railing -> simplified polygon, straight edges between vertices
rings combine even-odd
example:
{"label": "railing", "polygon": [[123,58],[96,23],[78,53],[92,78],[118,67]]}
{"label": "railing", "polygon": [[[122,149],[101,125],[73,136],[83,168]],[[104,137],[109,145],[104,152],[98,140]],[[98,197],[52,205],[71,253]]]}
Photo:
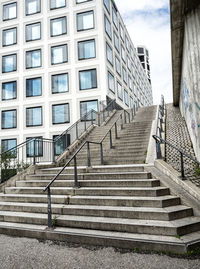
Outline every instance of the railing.
{"label": "railing", "polygon": [[[155,139],[157,147],[155,148],[159,149],[161,144],[167,145],[175,150],[180,154],[180,158],[181,162],[180,163],[181,177],[184,181],[185,177],[184,162],[184,157],[185,157],[193,161],[199,168],[200,166],[200,162],[199,162],[194,158],[188,154],[186,153],[181,149],[173,145],[167,141],[161,138],[156,135],[153,135],[154,140]],[[158,151],[157,149],[157,159],[162,159],[163,156],[162,155],[161,151]]]}
{"label": "railing", "polygon": [[[161,102],[159,106],[158,113],[157,125],[156,132],[156,136],[157,136],[162,139],[163,127],[164,120],[163,120],[165,113],[165,106],[164,97],[162,94],[161,98]],[[156,143],[156,147],[157,157],[158,155],[160,160],[162,155],[161,145]]]}
{"label": "railing", "polygon": [[46,192],[47,190],[48,208],[48,227],[51,228],[52,226],[52,220],[51,199],[51,186],[56,180],[63,172],[68,165],[73,161],[74,161],[74,187],[77,188],[79,187],[78,175],[77,166],[77,156],[86,145],[87,145],[87,167],[91,167],[92,163],[91,162],[90,145],[93,144],[99,145],[100,149],[100,155],[101,165],[105,164],[104,163],[103,148],[103,143],[108,135],[109,135],[109,141],[110,149],[114,148],[113,147],[113,138],[112,133],[114,128],[114,136],[116,140],[118,137],[118,131],[117,124],[119,121],[119,125],[122,131],[123,125],[127,123],[127,119],[130,123],[131,119],[131,115],[128,112],[124,110],[119,116],[113,124],[99,142],[87,141],[85,141],[73,155],[67,162],[59,172],[53,178],[44,189],[43,191]]}
{"label": "railing", "polygon": [[101,126],[103,122],[105,122],[108,117],[110,117],[111,113],[116,109],[116,101],[115,99],[111,101],[110,101],[108,105],[101,111],[98,114],[98,125]]}
{"label": "railing", "polygon": [[[3,182],[7,180],[11,177],[24,170],[30,166],[35,164],[39,162],[53,161],[53,149],[52,144],[53,146],[53,140],[49,139],[41,138],[37,137],[39,138],[32,138],[28,139],[22,143],[0,154],[0,182]],[[51,160],[49,159],[52,158]]]}

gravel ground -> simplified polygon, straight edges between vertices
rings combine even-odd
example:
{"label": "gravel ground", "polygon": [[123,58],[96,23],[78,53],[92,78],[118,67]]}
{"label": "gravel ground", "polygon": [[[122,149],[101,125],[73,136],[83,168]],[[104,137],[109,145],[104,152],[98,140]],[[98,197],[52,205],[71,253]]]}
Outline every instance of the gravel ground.
{"label": "gravel ground", "polygon": [[79,247],[68,246],[63,244],[56,244],[50,241],[44,242],[40,242],[36,239],[20,238],[16,238],[0,235],[0,268],[3,269],[54,269],[110,269],[181,269],[200,269],[200,259],[189,260],[185,259],[174,258],[163,255],[140,254],[134,253],[122,253],[118,252],[112,248],[96,248],[90,249]]}

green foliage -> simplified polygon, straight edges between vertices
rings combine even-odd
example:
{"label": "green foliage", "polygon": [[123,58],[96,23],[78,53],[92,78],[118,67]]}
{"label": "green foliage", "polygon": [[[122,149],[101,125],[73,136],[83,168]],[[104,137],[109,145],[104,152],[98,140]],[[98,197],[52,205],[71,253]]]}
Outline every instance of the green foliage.
{"label": "green foliage", "polygon": [[200,176],[200,168],[199,164],[196,164],[195,173],[197,176]]}
{"label": "green foliage", "polygon": [[177,235],[174,236],[178,239],[182,238],[181,237],[181,236],[177,234]]}

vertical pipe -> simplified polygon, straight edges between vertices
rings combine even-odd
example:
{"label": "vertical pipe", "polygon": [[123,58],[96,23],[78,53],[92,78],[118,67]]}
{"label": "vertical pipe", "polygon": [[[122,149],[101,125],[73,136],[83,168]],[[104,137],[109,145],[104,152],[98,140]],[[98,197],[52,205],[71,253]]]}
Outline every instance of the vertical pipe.
{"label": "vertical pipe", "polygon": [[118,138],[117,129],[117,122],[115,122],[115,138],[117,139]]}
{"label": "vertical pipe", "polygon": [[120,116],[120,120],[121,130],[123,129],[123,122],[122,113]]}
{"label": "vertical pipe", "polygon": [[184,168],[184,164],[183,155],[184,154],[180,153],[181,157],[181,176],[183,180],[185,177]]}
{"label": "vertical pipe", "polygon": [[125,125],[127,123],[126,118],[126,111],[124,109],[124,119]]}
{"label": "vertical pipe", "polygon": [[130,119],[130,113],[128,113],[129,122],[129,124],[131,120]]}
{"label": "vertical pipe", "polygon": [[88,141],[87,144],[87,153],[88,163],[88,167],[91,167],[91,163],[90,152],[90,146]]}
{"label": "vertical pipe", "polygon": [[34,140],[33,143],[34,141],[34,146],[33,159],[33,163],[35,166],[36,162],[36,158],[35,160],[36,156],[35,158],[36,153],[35,142],[35,138]]}
{"label": "vertical pipe", "polygon": [[52,228],[52,217],[51,202],[51,194],[50,187],[48,187],[47,192],[48,206],[48,228]]}
{"label": "vertical pipe", "polygon": [[111,130],[109,131],[110,135],[110,149],[112,149],[112,131]]}
{"label": "vertical pipe", "polygon": [[100,147],[101,161],[101,165],[105,164],[104,163],[103,158],[103,145],[104,144],[100,143]]}
{"label": "vertical pipe", "polygon": [[98,113],[98,126],[100,126],[100,113]]}

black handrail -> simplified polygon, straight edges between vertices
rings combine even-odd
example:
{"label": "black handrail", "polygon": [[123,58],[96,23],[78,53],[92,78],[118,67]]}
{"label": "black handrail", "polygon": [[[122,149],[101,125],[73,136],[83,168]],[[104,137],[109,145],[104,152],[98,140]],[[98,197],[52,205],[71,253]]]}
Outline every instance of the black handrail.
{"label": "black handrail", "polygon": [[109,129],[100,141],[101,142],[85,141],[73,155],[62,168],[53,178],[47,185],[43,190],[43,193],[47,191],[48,207],[48,227],[51,228],[52,226],[52,221],[51,202],[51,189],[50,191],[51,186],[55,181],[62,173],[65,169],[71,162],[73,159],[74,161],[74,187],[77,188],[79,187],[78,177],[77,168],[77,162],[76,158],[78,154],[87,143],[88,166],[89,167],[91,167],[90,147],[90,144],[95,144],[100,145],[100,153],[101,163],[103,166],[103,142],[106,138],[109,133],[110,135],[110,148],[112,148],[112,129],[115,125],[115,136],[116,140],[118,138],[117,131],[117,122],[120,118],[120,121],[121,129],[123,129],[123,112],[124,114],[124,123],[127,123],[126,116],[127,113],[129,118],[129,124],[130,122],[130,114],[126,111],[124,110]]}
{"label": "black handrail", "polygon": [[[200,162],[198,161],[194,158],[193,157],[186,153],[181,149],[176,146],[173,145],[167,141],[161,138],[156,135],[153,135],[153,137],[156,141],[156,144],[160,144],[158,145],[164,144],[169,146],[174,149],[180,153],[181,161],[181,178],[184,179],[185,179],[184,165],[184,161],[183,156],[187,157],[188,158],[200,166]],[[158,159],[162,159],[162,155],[161,152],[157,152],[157,157]],[[155,148],[158,148],[156,149],[160,148],[160,146]]]}

